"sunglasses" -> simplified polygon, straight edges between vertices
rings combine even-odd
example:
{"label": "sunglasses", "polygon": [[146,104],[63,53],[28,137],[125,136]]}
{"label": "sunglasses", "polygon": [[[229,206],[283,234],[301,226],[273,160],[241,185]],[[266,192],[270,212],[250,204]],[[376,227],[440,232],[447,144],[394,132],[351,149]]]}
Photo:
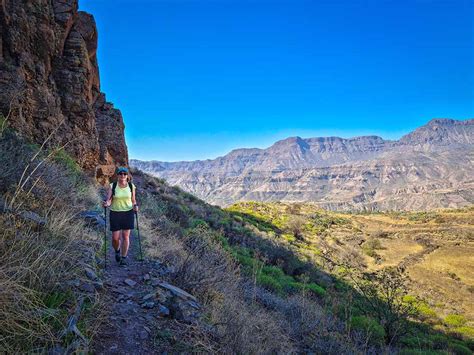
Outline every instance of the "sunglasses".
{"label": "sunglasses", "polygon": [[119,175],[128,175],[128,174],[124,172],[120,172],[120,173],[117,174]]}

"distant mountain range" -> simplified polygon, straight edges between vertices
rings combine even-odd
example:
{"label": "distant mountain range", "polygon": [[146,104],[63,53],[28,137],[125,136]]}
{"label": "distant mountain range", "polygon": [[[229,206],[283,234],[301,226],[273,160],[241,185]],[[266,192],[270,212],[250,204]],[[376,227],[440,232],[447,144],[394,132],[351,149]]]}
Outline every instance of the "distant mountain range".
{"label": "distant mountain range", "polygon": [[437,208],[466,206],[474,203],[474,120],[434,119],[396,141],[385,140],[377,136],[363,136],[347,139],[336,137],[301,138],[292,137],[277,142],[267,149],[236,149],[224,156],[211,160],[202,160],[186,162],[167,162],[130,160],[131,165],[151,174],[165,179],[171,184],[176,185],[210,203],[224,206],[239,201],[255,200],[264,201],[312,202],[327,209],[341,210],[421,210]]}

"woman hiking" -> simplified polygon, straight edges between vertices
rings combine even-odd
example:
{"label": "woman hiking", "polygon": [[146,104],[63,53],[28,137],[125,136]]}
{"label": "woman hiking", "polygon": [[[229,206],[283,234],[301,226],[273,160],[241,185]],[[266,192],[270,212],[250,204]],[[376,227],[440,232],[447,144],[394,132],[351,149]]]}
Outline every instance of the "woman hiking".
{"label": "woman hiking", "polygon": [[131,230],[134,229],[134,213],[138,211],[138,206],[136,202],[136,197],[135,193],[136,189],[135,185],[131,183],[131,176],[127,167],[119,167],[116,172],[117,176],[117,181],[111,184],[107,192],[107,197],[104,203],[104,207],[110,207],[110,229],[112,232],[112,245],[115,251],[115,260],[121,265],[127,265],[127,257],[129,246],[129,239]]}

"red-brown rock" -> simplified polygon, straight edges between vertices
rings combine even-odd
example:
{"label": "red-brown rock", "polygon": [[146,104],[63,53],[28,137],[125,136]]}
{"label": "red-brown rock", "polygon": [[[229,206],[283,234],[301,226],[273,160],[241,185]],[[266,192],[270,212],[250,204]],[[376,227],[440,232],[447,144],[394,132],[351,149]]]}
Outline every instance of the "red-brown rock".
{"label": "red-brown rock", "polygon": [[124,126],[121,113],[105,100],[105,95],[100,92],[99,70],[96,56],[98,35],[94,18],[87,13],[78,11],[78,0],[0,0],[0,112],[6,117],[10,112],[9,124],[23,135],[40,144],[52,133],[49,147],[65,145],[65,149],[74,157],[82,168],[103,182],[113,173],[115,165],[128,165],[128,155],[124,137]]}

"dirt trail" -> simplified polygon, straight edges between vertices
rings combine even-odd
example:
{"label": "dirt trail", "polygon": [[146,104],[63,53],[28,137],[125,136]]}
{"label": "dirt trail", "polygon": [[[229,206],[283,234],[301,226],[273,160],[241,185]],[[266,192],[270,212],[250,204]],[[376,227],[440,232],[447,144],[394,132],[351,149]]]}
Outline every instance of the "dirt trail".
{"label": "dirt trail", "polygon": [[131,239],[131,246],[127,266],[119,266],[115,259],[109,239],[108,244],[107,268],[103,275],[104,287],[102,297],[107,301],[106,320],[93,340],[92,352],[100,354],[147,354],[159,352],[158,344],[154,344],[153,333],[160,321],[159,311],[153,303],[144,301],[144,297],[153,293],[155,287],[151,284],[152,278],[155,282],[158,275],[157,263],[150,261],[138,261],[137,240],[134,235]]}

